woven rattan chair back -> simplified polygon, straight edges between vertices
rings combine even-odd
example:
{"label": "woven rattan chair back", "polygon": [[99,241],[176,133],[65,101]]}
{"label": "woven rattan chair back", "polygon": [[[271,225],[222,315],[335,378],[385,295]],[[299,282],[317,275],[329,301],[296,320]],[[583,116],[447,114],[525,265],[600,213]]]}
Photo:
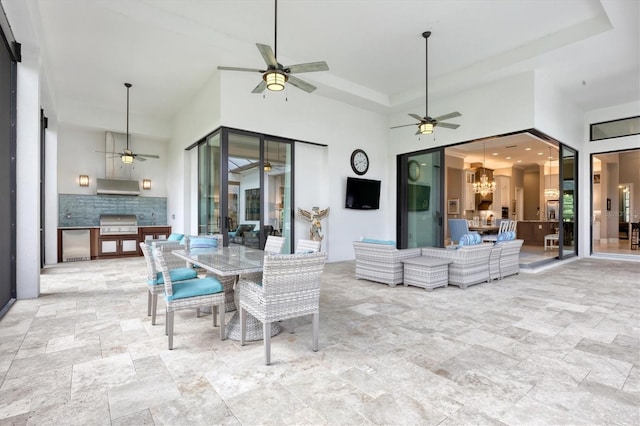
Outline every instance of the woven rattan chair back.
{"label": "woven rattan chair back", "polygon": [[300,239],[297,243],[295,253],[311,253],[320,251],[321,242],[312,240]]}
{"label": "woven rattan chair back", "polygon": [[282,237],[269,235],[267,238],[264,249],[265,253],[276,254],[280,254],[284,245],[284,238]]}

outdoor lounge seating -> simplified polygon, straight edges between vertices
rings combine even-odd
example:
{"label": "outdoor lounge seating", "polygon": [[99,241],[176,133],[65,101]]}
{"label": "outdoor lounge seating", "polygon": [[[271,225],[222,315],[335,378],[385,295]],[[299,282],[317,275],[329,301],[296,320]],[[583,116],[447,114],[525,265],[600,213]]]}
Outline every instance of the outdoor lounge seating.
{"label": "outdoor lounge seating", "polygon": [[456,285],[465,290],[470,285],[491,281],[490,280],[489,268],[491,252],[493,248],[493,244],[478,244],[474,245],[464,246],[455,249],[436,248],[430,247],[421,249],[422,255],[430,257],[451,260],[449,267],[449,284]]}
{"label": "outdoor lounge seating", "polygon": [[319,308],[321,277],[326,259],[326,254],[321,252],[311,253],[283,255],[265,255],[262,278],[260,282],[242,279],[238,283],[241,335],[241,345],[245,344],[247,321],[247,312],[263,324],[263,332],[265,363],[270,365],[271,323],[307,315],[312,315],[312,345],[313,351],[318,351],[319,329]]}
{"label": "outdoor lounge seating", "polygon": [[404,269],[402,261],[409,258],[421,256],[421,248],[397,249],[394,242],[390,242],[370,240],[364,240],[362,241],[354,241],[353,245],[355,253],[355,275],[356,279],[363,279],[388,284],[391,288],[403,282],[403,273]]}
{"label": "outdoor lounge seating", "polygon": [[513,239],[515,240],[503,241],[498,242],[494,245],[502,247],[499,259],[500,280],[507,276],[517,274],[519,273],[519,256],[524,240],[520,239]]}

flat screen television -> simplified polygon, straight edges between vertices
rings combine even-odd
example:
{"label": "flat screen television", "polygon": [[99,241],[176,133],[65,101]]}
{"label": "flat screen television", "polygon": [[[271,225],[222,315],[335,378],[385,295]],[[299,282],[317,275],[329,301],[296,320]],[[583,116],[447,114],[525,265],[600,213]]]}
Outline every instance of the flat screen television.
{"label": "flat screen television", "polygon": [[409,184],[407,190],[407,199],[408,211],[429,211],[430,195],[430,186],[424,185],[417,185]]}
{"label": "flat screen television", "polygon": [[372,210],[379,209],[379,204],[381,181],[349,177],[347,178],[346,193],[345,208],[363,210]]}

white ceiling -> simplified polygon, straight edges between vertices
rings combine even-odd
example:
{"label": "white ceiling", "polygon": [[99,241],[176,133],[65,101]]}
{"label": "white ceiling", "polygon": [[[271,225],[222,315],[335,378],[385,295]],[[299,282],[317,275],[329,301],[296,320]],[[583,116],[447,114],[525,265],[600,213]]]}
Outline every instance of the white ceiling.
{"label": "white ceiling", "polygon": [[[429,101],[505,76],[534,69],[558,87],[565,96],[587,111],[640,99],[640,2],[636,0],[423,0],[279,0],[278,5],[278,61],[286,65],[324,59],[331,71],[298,75],[319,88],[311,96],[325,96],[384,113],[412,111],[425,100],[425,41],[421,33],[429,29]],[[40,45],[49,91],[44,102],[53,105],[59,122],[91,127],[88,111],[124,114],[126,93],[123,82],[131,82],[131,114],[163,121],[170,119],[211,77],[219,65],[262,69],[264,63],[254,43],[274,45],[274,1],[266,0],[2,0],[16,38],[26,50]],[[261,79],[259,74],[246,73],[246,91],[251,91]],[[36,31],[28,30],[25,15],[36,21]]]}

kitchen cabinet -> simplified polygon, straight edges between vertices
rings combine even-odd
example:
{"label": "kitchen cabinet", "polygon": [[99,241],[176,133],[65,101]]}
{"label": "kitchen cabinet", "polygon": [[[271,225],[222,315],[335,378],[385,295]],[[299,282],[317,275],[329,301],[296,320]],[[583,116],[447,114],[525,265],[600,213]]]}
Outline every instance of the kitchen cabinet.
{"label": "kitchen cabinet", "polygon": [[[171,233],[171,226],[144,226],[138,228],[139,232],[139,240],[140,242],[152,240],[166,240]],[[143,256],[142,252],[138,246],[138,252],[140,256]]]}
{"label": "kitchen cabinet", "polygon": [[146,226],[142,227],[139,227],[139,238],[140,242],[155,239],[167,239],[171,233],[171,226]]}
{"label": "kitchen cabinet", "polygon": [[464,170],[463,195],[462,206],[462,210],[476,210],[475,199],[475,195],[473,185],[475,181],[476,176],[475,171],[471,170]]}
{"label": "kitchen cabinet", "polygon": [[544,246],[544,236],[550,234],[554,234],[556,229],[558,228],[558,222],[548,221],[518,221],[517,226],[517,239],[523,239],[525,245],[536,246]]}
{"label": "kitchen cabinet", "polygon": [[501,207],[509,207],[510,193],[510,176],[495,176],[496,188],[494,193],[492,210],[499,212]]}
{"label": "kitchen cabinet", "polygon": [[99,236],[98,241],[98,258],[100,258],[134,256],[139,256],[139,250],[138,245],[139,239],[137,234],[129,234],[127,235],[115,235]]}

